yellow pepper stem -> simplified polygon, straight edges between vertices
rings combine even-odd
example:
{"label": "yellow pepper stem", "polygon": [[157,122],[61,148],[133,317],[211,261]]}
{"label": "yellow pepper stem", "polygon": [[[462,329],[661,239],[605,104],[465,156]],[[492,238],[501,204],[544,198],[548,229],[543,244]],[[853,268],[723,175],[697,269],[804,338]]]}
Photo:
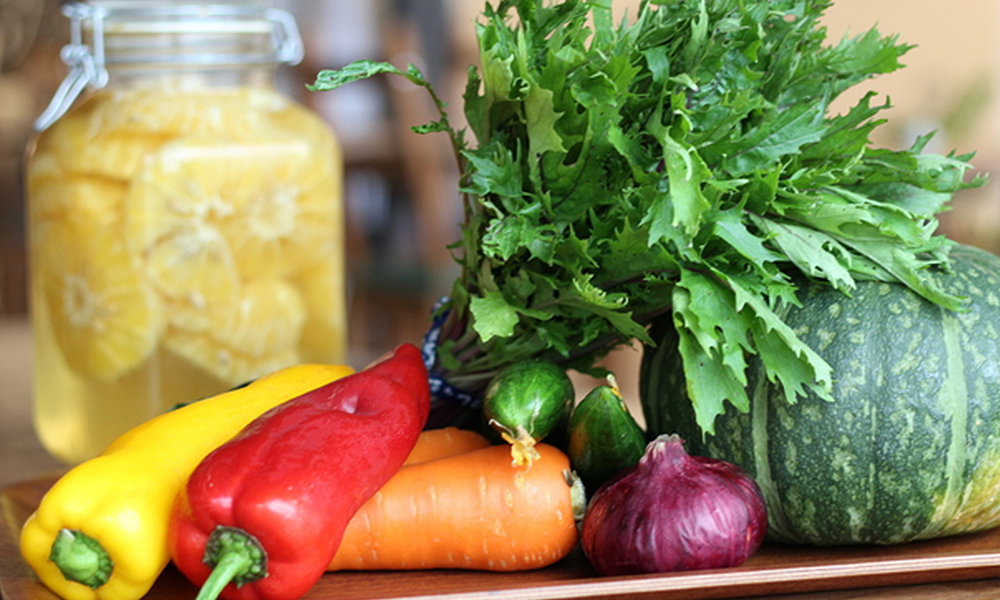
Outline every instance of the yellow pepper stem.
{"label": "yellow pepper stem", "polygon": [[54,562],[67,580],[77,582],[88,586],[93,589],[97,589],[106,583],[110,578],[114,565],[110,557],[97,540],[86,535],[79,531],[64,528],[59,531],[51,547],[49,559]]}
{"label": "yellow pepper stem", "polygon": [[238,587],[267,576],[267,555],[259,541],[249,533],[233,527],[218,526],[209,537],[203,561],[214,569],[202,586],[195,600],[215,600],[230,581]]}

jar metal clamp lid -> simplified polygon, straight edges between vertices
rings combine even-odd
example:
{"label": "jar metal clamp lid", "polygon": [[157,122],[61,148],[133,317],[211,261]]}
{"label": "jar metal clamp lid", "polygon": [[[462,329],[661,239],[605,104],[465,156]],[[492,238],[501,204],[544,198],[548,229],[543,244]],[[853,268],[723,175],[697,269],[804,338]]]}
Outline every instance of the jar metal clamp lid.
{"label": "jar metal clamp lid", "polygon": [[[109,80],[108,65],[167,63],[205,67],[236,65],[298,64],[304,58],[303,44],[294,17],[287,11],[266,7],[235,4],[175,4],[163,2],[137,2],[125,0],[92,0],[88,2],[70,2],[62,7],[63,14],[70,19],[70,42],[61,49],[60,58],[70,69],[47,107],[34,123],[35,131],[43,131],[65,114],[85,88],[98,89],[105,87]],[[195,43],[188,47],[177,45],[177,35],[223,36],[233,40],[254,36],[267,42],[248,45],[229,43],[226,52],[216,52]],[[108,48],[107,40],[116,36],[124,38],[163,37],[171,44],[163,55],[150,54],[148,44],[125,45],[139,52],[115,51]]]}

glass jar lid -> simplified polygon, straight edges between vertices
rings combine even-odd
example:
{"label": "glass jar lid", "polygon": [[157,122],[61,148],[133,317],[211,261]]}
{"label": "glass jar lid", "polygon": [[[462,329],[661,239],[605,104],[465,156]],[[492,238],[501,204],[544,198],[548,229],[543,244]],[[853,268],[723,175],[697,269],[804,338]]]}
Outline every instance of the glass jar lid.
{"label": "glass jar lid", "polygon": [[91,0],[87,2],[71,2],[63,6],[63,12],[70,20],[70,42],[61,50],[61,58],[70,70],[46,109],[35,122],[36,131],[44,130],[62,116],[85,88],[98,89],[108,85],[108,66],[119,68],[165,66],[205,69],[260,65],[298,64],[303,59],[303,44],[293,16],[284,10],[246,3],[191,4],[149,0]]}

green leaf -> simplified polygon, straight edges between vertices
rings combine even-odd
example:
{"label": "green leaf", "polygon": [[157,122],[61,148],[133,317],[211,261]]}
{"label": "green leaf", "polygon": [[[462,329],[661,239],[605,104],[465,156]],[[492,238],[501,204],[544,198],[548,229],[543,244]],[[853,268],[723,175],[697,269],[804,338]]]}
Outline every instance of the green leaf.
{"label": "green leaf", "polygon": [[844,38],[832,51],[832,55],[836,58],[829,63],[831,67],[853,79],[856,76],[889,73],[899,69],[903,65],[898,61],[899,57],[915,47],[911,45],[901,45],[897,43],[899,36],[882,37],[877,29],[873,28],[865,33],[853,38]]}
{"label": "green leaf", "polygon": [[783,107],[773,119],[763,123],[743,138],[734,148],[737,153],[727,162],[734,173],[741,174],[764,168],[783,157],[798,151],[804,146],[821,140],[827,127],[823,119],[825,112],[825,105],[812,105],[803,103],[792,107]]}
{"label": "green leaf", "polygon": [[624,311],[628,304],[628,299],[621,295],[612,295],[592,284],[590,276],[581,276],[574,280],[575,295],[566,301],[568,305],[580,308],[607,320],[611,325],[627,339],[638,339],[646,343],[652,343],[644,327],[633,320],[630,313]]}
{"label": "green leaf", "polygon": [[529,153],[535,157],[549,151],[564,153],[566,151],[562,144],[562,140],[555,128],[555,123],[561,115],[554,110],[553,93],[549,90],[543,89],[533,84],[524,100],[525,108],[525,114],[529,143]]}
{"label": "green leaf", "polygon": [[760,229],[768,234],[770,241],[780,249],[782,254],[802,272],[812,278],[826,279],[832,286],[847,293],[855,287],[855,281],[851,274],[852,258],[850,251],[829,235],[820,231],[788,222],[755,217],[754,221]]}
{"label": "green leaf", "polygon": [[831,399],[833,375],[830,365],[815,351],[799,339],[796,334],[769,305],[765,304],[759,294],[752,292],[737,279],[717,272],[719,276],[725,279],[734,293],[736,308],[741,312],[747,308],[753,311],[752,331],[754,335],[754,343],[771,381],[779,381],[784,389],[786,401],[793,402],[810,390],[825,399]]}
{"label": "green leaf", "polygon": [[948,310],[961,311],[966,309],[966,298],[950,295],[940,288],[933,279],[926,276],[925,271],[927,265],[911,253],[904,250],[896,243],[882,239],[876,234],[866,238],[859,236],[843,241],[844,245],[848,246],[871,261],[890,275],[893,280],[908,286],[922,297],[943,307]]}
{"label": "green leaf", "polygon": [[413,83],[419,86],[425,87],[429,85],[425,78],[413,65],[409,65],[406,71],[401,70],[390,63],[368,60],[357,60],[338,70],[323,70],[319,72],[314,84],[306,85],[308,89],[315,91],[326,91],[333,90],[343,85],[375,76],[381,74],[393,74],[405,77]]}
{"label": "green leaf", "polygon": [[690,237],[702,226],[702,217],[711,207],[702,190],[703,179],[711,174],[697,154],[674,140],[664,132],[661,137],[669,189],[666,195],[657,196],[657,204],[651,212],[650,244],[672,237],[669,228],[679,228]]}
{"label": "green leaf", "polygon": [[[744,351],[753,350],[747,332],[750,316],[740,313],[735,304],[732,292],[719,284],[718,280],[684,270],[677,286],[688,291],[688,297],[683,306],[674,308],[675,322],[679,318],[705,353],[717,353],[721,363],[730,369],[729,377],[734,377],[742,385],[746,384],[745,372],[746,366]],[[741,410],[746,408],[742,405],[737,405]]]}
{"label": "green leaf", "polygon": [[480,297],[473,297],[470,301],[470,310],[474,318],[473,326],[483,341],[488,342],[495,337],[511,337],[519,320],[517,312],[504,298],[502,293],[498,291],[490,291],[485,293]]}
{"label": "green leaf", "polygon": [[411,130],[419,134],[425,134],[450,131],[450,125],[445,121],[438,120],[422,125],[411,126]]}
{"label": "green leaf", "polygon": [[674,272],[679,271],[679,266],[675,261],[674,256],[661,245],[649,245],[648,240],[648,232],[641,228],[636,228],[626,220],[612,227],[613,231],[602,235],[602,240],[598,247],[599,255],[604,258],[605,274],[603,281],[612,282],[626,281],[640,276],[644,277],[655,270]]}
{"label": "green leaf", "polygon": [[745,412],[749,406],[749,399],[745,389],[738,379],[733,378],[729,369],[724,365],[718,352],[705,352],[703,348],[692,341],[691,336],[685,332],[681,332],[678,337],[687,391],[695,412],[697,424],[704,433],[714,434],[714,424],[716,417],[724,412],[727,401]]}
{"label": "green leaf", "polygon": [[520,197],[523,193],[522,170],[517,156],[507,149],[497,144],[495,144],[473,151],[467,151],[463,155],[467,161],[469,171],[467,175],[469,182],[463,191],[485,197],[494,195],[504,199]]}
{"label": "green leaf", "polygon": [[416,66],[408,63],[406,71],[401,70],[390,63],[370,60],[357,60],[337,70],[321,70],[313,84],[305,86],[312,91],[331,91],[350,83],[383,74],[397,75],[428,91],[438,110],[440,118],[432,123],[411,127],[415,132],[421,134],[437,132],[445,132],[449,134],[456,156],[465,148],[464,135],[451,127],[446,109],[446,103],[440,99],[433,87]]}
{"label": "green leaf", "polygon": [[[719,332],[712,329],[712,315],[704,315],[698,307],[693,307],[699,285],[706,283],[695,277],[688,277],[688,285],[675,287],[672,294],[673,317],[679,338],[679,351],[682,356],[688,395],[694,407],[697,422],[704,432],[714,433],[713,425],[716,417],[724,411],[724,405],[727,401],[741,411],[746,411],[750,405],[745,389],[745,365],[739,352],[717,338]],[[727,316],[718,315],[716,319],[727,320]]]}
{"label": "green leaf", "polygon": [[786,259],[783,255],[773,251],[766,246],[763,239],[752,233],[743,219],[742,211],[735,209],[715,213],[712,218],[714,235],[727,244],[755,265],[761,267],[769,263],[773,263]]}

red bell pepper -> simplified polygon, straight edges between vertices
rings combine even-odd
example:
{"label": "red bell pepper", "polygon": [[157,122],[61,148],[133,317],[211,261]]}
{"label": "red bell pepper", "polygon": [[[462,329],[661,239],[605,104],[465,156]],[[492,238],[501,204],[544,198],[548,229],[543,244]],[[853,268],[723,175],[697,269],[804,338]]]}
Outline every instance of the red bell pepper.
{"label": "red bell pepper", "polygon": [[209,454],[192,474],[175,502],[168,537],[172,557],[179,570],[201,589],[198,600],[221,596],[230,600],[293,600],[304,595],[323,574],[339,546],[346,526],[359,507],[398,471],[416,442],[429,414],[429,389],[427,373],[418,348],[407,343],[365,369],[286,402],[260,416],[228,442]]}

